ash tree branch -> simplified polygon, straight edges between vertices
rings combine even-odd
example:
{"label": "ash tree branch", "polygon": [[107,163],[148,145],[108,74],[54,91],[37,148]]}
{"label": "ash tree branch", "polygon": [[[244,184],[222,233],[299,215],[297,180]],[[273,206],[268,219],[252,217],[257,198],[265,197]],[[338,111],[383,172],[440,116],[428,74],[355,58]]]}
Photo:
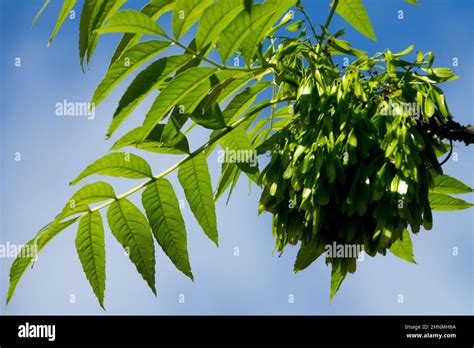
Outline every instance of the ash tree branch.
{"label": "ash tree branch", "polygon": [[467,145],[474,144],[474,125],[469,125],[465,126],[451,119],[444,123],[445,124],[434,121],[432,118],[429,122],[418,120],[417,122],[419,127],[436,135],[443,139],[446,139],[452,141],[464,142],[466,146]]}

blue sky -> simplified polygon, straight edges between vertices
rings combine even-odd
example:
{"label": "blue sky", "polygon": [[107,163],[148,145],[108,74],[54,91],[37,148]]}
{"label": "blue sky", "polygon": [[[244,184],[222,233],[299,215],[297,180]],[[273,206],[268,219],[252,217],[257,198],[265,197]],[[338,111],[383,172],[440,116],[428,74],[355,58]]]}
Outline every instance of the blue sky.
{"label": "blue sky", "polygon": [[[155,298],[111,234],[106,232],[107,261],[106,314],[452,314],[473,314],[473,212],[435,213],[434,229],[413,237],[416,265],[407,263],[390,255],[365,258],[358,266],[357,274],[347,277],[331,306],[329,302],[329,269],[321,259],[304,272],[292,274],[292,266],[297,249],[289,247],[281,257],[272,255],[271,215],[257,216],[259,190],[255,187],[249,196],[247,182],[242,180],[227,207],[223,199],[217,205],[220,245],[217,249],[205,236],[187,209],[182,210],[188,230],[189,253],[196,283],[179,274],[158,247],[156,272],[158,296]],[[43,1],[34,0],[0,0],[0,76],[1,188],[0,243],[23,244],[58,212],[74,192],[67,183],[86,166],[107,152],[115,138],[104,140],[106,130],[119,99],[132,77],[123,82],[97,109],[95,119],[57,117],[54,113],[56,103],[66,99],[73,101],[89,101],[95,88],[103,76],[119,35],[109,35],[102,38],[86,74],[81,73],[78,57],[78,19],[68,20],[50,47],[46,45],[60,7],[60,1],[53,1],[33,30],[30,23]],[[422,0],[422,6],[416,7],[399,0],[365,0],[379,42],[372,42],[356,32],[336,15],[330,30],[346,29],[346,37],[355,46],[373,53],[388,48],[398,52],[413,43],[417,50],[432,50],[436,56],[435,65],[450,67],[462,78],[443,85],[451,111],[460,123],[473,123],[473,24],[474,2],[467,0]],[[82,271],[74,245],[75,227],[63,232],[44,249],[33,269],[25,273],[8,308],[0,307],[5,314],[103,314]],[[472,150],[459,143],[456,149],[458,161],[449,161],[444,170],[474,187]],[[324,22],[328,12],[328,1],[302,0],[315,23]],[[153,99],[149,98],[138,108],[117,134],[140,124]],[[157,174],[175,162],[175,157],[143,155]],[[0,302],[4,303],[10,265],[13,259],[0,259]],[[135,186],[138,181],[109,179],[119,193]],[[194,148],[204,141],[209,133],[197,131],[189,139]],[[215,185],[219,171],[217,160],[209,162]],[[175,176],[171,176],[178,198],[184,198]],[[140,8],[146,1],[131,1],[134,8]],[[458,58],[459,66],[451,67],[453,57]],[[13,66],[17,57],[21,58],[21,67]],[[16,152],[21,153],[21,161],[15,161]],[[234,256],[234,247],[239,247],[240,255]],[[459,255],[453,256],[453,247],[458,247]],[[399,11],[403,11],[404,20],[398,19]],[[179,303],[180,295],[184,295],[185,303]],[[404,303],[398,303],[399,295],[403,295]],[[290,295],[294,296],[294,304],[288,301]],[[139,203],[139,194],[131,200]],[[166,19],[162,26],[169,31]],[[69,303],[72,295],[76,303]]]}

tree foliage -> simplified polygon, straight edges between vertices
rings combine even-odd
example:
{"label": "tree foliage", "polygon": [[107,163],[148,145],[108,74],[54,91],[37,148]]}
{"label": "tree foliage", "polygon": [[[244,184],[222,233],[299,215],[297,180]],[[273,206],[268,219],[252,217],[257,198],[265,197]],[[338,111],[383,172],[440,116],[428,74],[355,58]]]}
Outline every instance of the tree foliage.
{"label": "tree foliage", "polygon": [[[336,13],[367,38],[377,39],[362,0],[338,0],[327,2],[329,13],[326,23],[317,31],[299,0],[267,0],[262,2],[238,0],[151,0],[139,11],[125,8],[127,1],[85,0],[81,15],[79,35],[79,59],[82,66],[88,64],[101,37],[109,33],[123,33],[105,76],[93,94],[92,102],[99,105],[131,72],[141,69],[124,93],[112,118],[107,137],[114,135],[139,104],[154,90],[160,90],[140,127],[127,131],[113,145],[110,153],[91,164],[72,181],[71,186],[92,175],[101,175],[145,180],[128,192],[118,195],[107,182],[96,182],[80,188],[58,215],[29,243],[41,248],[63,230],[79,220],[76,248],[85,273],[99,302],[103,306],[106,279],[104,233],[101,211],[107,209],[107,219],[111,232],[128,253],[137,270],[155,294],[155,253],[153,237],[178,270],[193,279],[188,252],[186,228],[174,189],[166,177],[175,171],[194,216],[208,238],[217,245],[218,233],[215,203],[228,189],[230,195],[238,180],[244,176],[263,188],[259,210],[272,213],[276,249],[282,253],[287,244],[300,245],[294,272],[305,269],[324,253],[326,244],[362,244],[369,255],[392,253],[410,262],[415,262],[408,227],[413,234],[432,227],[432,210],[455,210],[469,208],[472,204],[450,195],[473,192],[470,187],[444,174],[438,158],[448,153],[448,145],[433,127],[454,122],[439,84],[457,78],[450,69],[434,67],[434,54],[419,52],[415,60],[404,60],[414,46],[396,54],[388,50],[370,56],[340,38],[345,31],[329,31],[331,20]],[[262,170],[245,162],[223,163],[218,185],[213,191],[207,161],[212,151],[218,145],[227,151],[245,151],[258,154],[271,153],[271,161]],[[117,151],[127,147],[160,154],[185,156],[166,171],[154,175],[148,163],[138,155]],[[326,263],[332,265],[330,298],[335,295],[347,273],[356,271],[356,257],[342,258],[326,256]],[[19,255],[11,267],[7,303],[11,299],[19,279],[34,258]],[[185,124],[210,129],[210,139],[198,149],[190,150]],[[419,103],[420,113],[413,115],[403,110],[394,110],[389,117],[382,112],[393,103]],[[77,1],[65,1],[50,39],[55,37]],[[354,56],[353,64],[341,67],[333,62],[336,55]],[[144,213],[126,198],[141,190]],[[166,12],[171,12],[170,33],[158,22]],[[184,51],[178,55],[166,55],[166,50],[175,45]],[[272,97],[256,103],[264,92],[272,92]],[[234,59],[246,61],[244,67],[234,65]],[[221,61],[211,59],[212,52],[218,52]],[[189,34],[192,38],[188,43],[181,39]],[[33,21],[46,9],[48,0]]]}

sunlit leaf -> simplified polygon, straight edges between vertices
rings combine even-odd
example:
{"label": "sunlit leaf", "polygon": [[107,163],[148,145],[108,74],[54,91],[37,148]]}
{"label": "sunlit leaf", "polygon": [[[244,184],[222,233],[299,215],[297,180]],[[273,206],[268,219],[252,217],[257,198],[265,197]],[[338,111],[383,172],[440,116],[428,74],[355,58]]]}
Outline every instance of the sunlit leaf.
{"label": "sunlit leaf", "polygon": [[[62,7],[55,26],[49,40],[49,44],[53,41],[57,34],[59,30],[62,26],[67,18],[70,12],[76,4],[77,0],[64,0],[63,5]],[[44,10],[44,8],[40,11]]]}
{"label": "sunlit leaf", "polygon": [[218,38],[220,33],[227,27],[244,8],[244,2],[241,0],[228,0],[224,1],[219,1],[206,8],[201,17],[197,31],[196,38],[196,43],[199,50],[209,44],[214,45]]}
{"label": "sunlit leaf", "polygon": [[198,221],[201,227],[208,237],[217,245],[218,243],[218,236],[216,215],[212,189],[211,180],[205,154],[201,153],[200,155],[194,157],[182,165],[181,165],[178,173],[178,177],[184,191],[191,210]]}
{"label": "sunlit leaf", "polygon": [[462,194],[469,193],[473,192],[473,189],[467,185],[456,179],[447,175],[441,175],[434,178],[435,187],[430,192],[445,194]]}
{"label": "sunlit leaf", "polygon": [[155,279],[155,257],[154,242],[147,219],[138,208],[126,199],[121,199],[113,203],[107,210],[107,218],[112,233],[119,242],[125,249],[131,260],[135,265],[137,269],[153,292],[156,296]]}
{"label": "sunlit leaf", "polygon": [[[154,22],[163,14],[170,11],[174,8],[175,4],[175,0],[150,0],[150,2],[143,7],[140,12],[150,17]],[[128,33],[124,34],[116,49],[112,58],[110,64],[111,65],[118,59],[127,48],[133,46],[141,40],[142,34]]]}
{"label": "sunlit leaf", "polygon": [[413,252],[413,246],[411,238],[409,233],[406,228],[403,232],[402,239],[397,240],[389,249],[394,255],[402,259],[412,263],[416,263]]}
{"label": "sunlit leaf", "polygon": [[152,229],[153,234],[160,246],[176,267],[180,271],[193,280],[193,275],[191,269],[187,248],[187,239],[184,221],[182,217],[177,197],[169,181],[165,179],[159,179],[148,185],[142,195],[142,202]]}
{"label": "sunlit leaf", "polygon": [[461,199],[456,198],[451,196],[439,193],[431,193],[431,191],[429,195],[429,199],[430,205],[432,210],[439,210],[444,211],[457,210],[461,210],[469,208],[474,206],[474,204],[469,203]]}
{"label": "sunlit leaf", "polygon": [[178,39],[188,31],[192,26],[201,16],[204,10],[212,4],[214,0],[177,0],[173,14],[173,24],[172,29],[176,39]]}
{"label": "sunlit leaf", "polygon": [[105,245],[103,224],[101,216],[99,212],[95,211],[88,214],[81,218],[78,229],[75,242],[78,255],[87,278],[102,308],[104,308],[104,297],[106,276],[105,269]]}
{"label": "sunlit leaf", "polygon": [[99,34],[120,32],[124,33],[147,34],[153,35],[166,36],[162,28],[148,16],[142,13],[132,10],[122,10],[113,15],[106,25],[96,30]]}
{"label": "sunlit leaf", "polygon": [[133,46],[123,53],[121,57],[110,67],[102,81],[97,88],[92,99],[92,103],[98,104],[124,79],[131,73],[141,65],[161,52],[170,46],[169,42],[155,40],[138,43],[137,45]]}
{"label": "sunlit leaf", "polygon": [[47,225],[41,229],[35,237],[23,246],[13,263],[10,269],[9,277],[10,281],[6,299],[6,303],[9,303],[15,291],[17,284],[27,268],[34,262],[36,261],[39,252],[43,249],[45,245],[66,228],[78,220],[76,218],[62,223],[54,222]]}
{"label": "sunlit leaf", "polygon": [[95,174],[112,176],[117,177],[124,177],[133,179],[144,178],[149,178],[153,176],[151,169],[147,162],[139,156],[128,153],[111,153],[97,160],[86,168],[80,175],[69,184],[74,185],[88,176]]}
{"label": "sunlit leaf", "polygon": [[[340,0],[337,5],[336,12],[358,31],[362,34],[371,39],[377,41],[370,19],[363,4],[361,0]],[[334,2],[330,4],[333,6]]]}

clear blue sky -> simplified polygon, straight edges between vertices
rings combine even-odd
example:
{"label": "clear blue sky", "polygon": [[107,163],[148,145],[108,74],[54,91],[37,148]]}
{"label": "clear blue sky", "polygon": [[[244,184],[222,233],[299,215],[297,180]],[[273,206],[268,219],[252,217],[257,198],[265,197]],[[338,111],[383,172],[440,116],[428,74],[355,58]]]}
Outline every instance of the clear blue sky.
{"label": "clear blue sky", "polygon": [[[288,248],[282,257],[272,256],[273,240],[269,215],[257,216],[259,190],[255,187],[249,196],[246,181],[241,181],[229,205],[222,201],[217,205],[221,247],[216,248],[204,235],[187,208],[183,211],[188,229],[189,251],[195,279],[195,284],[179,273],[157,247],[157,283],[158,297],[154,297],[110,233],[106,233],[107,259],[106,314],[473,314],[473,211],[435,213],[434,230],[421,233],[413,238],[417,265],[409,264],[390,255],[367,258],[359,265],[356,274],[347,278],[333,303],[329,306],[329,270],[321,259],[304,272],[292,274],[292,266],[297,249]],[[74,192],[67,183],[87,165],[104,155],[115,139],[104,141],[105,131],[120,97],[131,78],[120,85],[98,109],[95,120],[61,118],[54,116],[55,104],[65,99],[73,101],[89,101],[94,89],[103,76],[119,35],[112,35],[102,38],[87,73],[81,73],[78,58],[78,18],[67,21],[51,47],[45,47],[60,7],[60,1],[53,1],[32,31],[30,23],[43,1],[35,0],[0,0],[0,56],[1,208],[0,243],[20,244],[27,241],[58,212]],[[474,2],[470,0],[422,0],[422,7],[411,6],[402,0],[365,0],[379,41],[375,43],[363,37],[338,18],[332,22],[331,29],[346,28],[346,38],[356,46],[373,53],[388,48],[398,52],[413,43],[417,50],[434,50],[437,66],[451,66],[453,57],[458,57],[459,66],[453,68],[462,78],[444,85],[451,111],[461,123],[473,123],[473,24]],[[0,306],[0,312],[11,314],[103,314],[83,273],[74,247],[75,227],[65,231],[45,248],[33,270],[26,272],[9,307]],[[472,150],[460,144],[456,150],[459,161],[446,164],[446,172],[474,186]],[[329,0],[302,0],[315,22],[320,23],[327,17]],[[10,265],[13,259],[0,259],[0,302],[4,303]],[[159,172],[175,162],[175,158],[146,155],[155,172]],[[122,131],[140,123],[153,99],[148,99],[125,124]],[[133,186],[135,181],[111,180],[119,193]],[[198,146],[208,134],[199,132],[190,138],[192,146]],[[216,182],[219,169],[215,160],[210,165]],[[14,67],[15,57],[21,57],[22,67]],[[130,1],[138,9],[146,1]],[[185,295],[185,305],[177,302],[181,293]],[[15,162],[15,152],[21,152],[21,162]],[[240,248],[240,257],[233,256],[234,247]],[[404,20],[397,19],[399,9],[404,11]],[[459,248],[459,256],[452,256],[453,247]],[[287,303],[290,293],[296,299],[293,304]],[[175,185],[179,198],[184,198],[183,192]],[[403,305],[397,302],[400,293],[404,298]],[[76,304],[69,303],[71,294],[75,296]],[[137,195],[132,201],[140,202]]]}

